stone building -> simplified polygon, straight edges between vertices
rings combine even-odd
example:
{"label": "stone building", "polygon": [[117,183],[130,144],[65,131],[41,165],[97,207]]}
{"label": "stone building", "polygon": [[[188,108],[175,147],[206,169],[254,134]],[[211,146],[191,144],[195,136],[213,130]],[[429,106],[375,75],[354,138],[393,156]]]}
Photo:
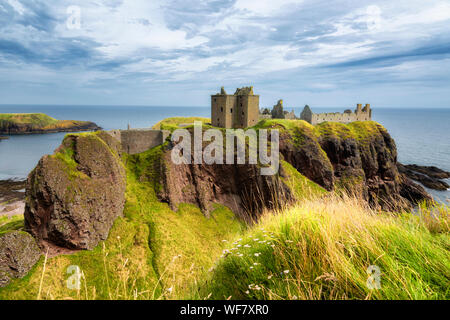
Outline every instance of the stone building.
{"label": "stone building", "polygon": [[301,114],[301,119],[306,121],[313,125],[324,122],[333,122],[348,123],[356,121],[372,121],[372,112],[370,104],[366,104],[363,109],[362,104],[357,104],[357,108],[354,112],[350,110],[345,110],[344,113],[323,113],[317,114],[313,113],[307,104]]}
{"label": "stone building", "polygon": [[238,88],[234,95],[228,95],[222,86],[220,93],[211,96],[211,113],[212,125],[216,127],[229,128],[245,128],[253,126],[257,124],[259,120],[259,95],[255,95],[253,91],[253,87]]}

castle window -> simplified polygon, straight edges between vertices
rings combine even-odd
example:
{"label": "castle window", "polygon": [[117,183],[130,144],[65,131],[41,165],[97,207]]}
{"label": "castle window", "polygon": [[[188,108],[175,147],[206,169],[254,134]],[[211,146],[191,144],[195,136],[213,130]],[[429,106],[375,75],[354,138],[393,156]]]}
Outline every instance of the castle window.
{"label": "castle window", "polygon": [[231,113],[233,113],[233,109],[231,107],[230,112]]}
{"label": "castle window", "polygon": [[221,112],[223,112],[223,107],[221,107]]}

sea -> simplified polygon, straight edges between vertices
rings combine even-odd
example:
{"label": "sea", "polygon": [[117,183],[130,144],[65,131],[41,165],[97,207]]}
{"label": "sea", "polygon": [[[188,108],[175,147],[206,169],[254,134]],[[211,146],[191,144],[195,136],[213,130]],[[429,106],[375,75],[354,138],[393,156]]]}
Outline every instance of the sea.
{"label": "sea", "polygon": [[[399,161],[404,164],[415,164],[429,166],[436,166],[450,172],[450,108],[424,108],[420,109],[390,108],[373,108],[373,119],[385,126],[396,142]],[[129,125],[133,128],[142,128],[151,127],[161,120],[170,117],[189,117],[193,116],[210,117],[210,107],[204,107],[110,106],[61,106],[39,105],[0,105],[0,113],[44,113],[57,119],[92,121],[106,130],[117,129],[126,129]],[[9,136],[9,140],[0,140],[0,180],[11,179],[24,179],[35,166],[43,155],[52,153],[60,144],[66,133]],[[444,191],[427,190],[441,203],[450,203],[450,190]],[[312,108],[314,112],[342,112],[342,107],[334,108]],[[303,108],[294,108],[295,113],[299,115]],[[446,180],[450,185],[450,179]]]}

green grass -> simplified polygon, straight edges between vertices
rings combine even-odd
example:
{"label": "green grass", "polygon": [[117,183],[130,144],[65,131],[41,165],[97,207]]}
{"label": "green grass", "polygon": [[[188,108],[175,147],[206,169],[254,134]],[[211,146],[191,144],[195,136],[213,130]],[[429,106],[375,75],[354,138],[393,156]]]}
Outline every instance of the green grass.
{"label": "green grass", "polygon": [[7,232],[18,230],[23,230],[24,228],[24,220],[23,215],[17,215],[10,217],[6,216],[0,216],[0,235]]}
{"label": "green grass", "polygon": [[[230,297],[235,299],[450,299],[450,261],[448,228],[444,233],[433,233],[422,218],[411,214],[396,216],[375,213],[354,199],[342,200],[332,197],[328,199],[307,201],[276,215],[271,214],[266,216],[243,237],[235,242],[229,249],[231,253],[217,262],[215,269],[200,287],[199,295],[191,298],[197,298],[211,294],[211,299],[222,299]],[[381,290],[370,290],[366,284],[368,277],[367,270],[370,265],[377,265],[381,271]],[[448,207],[446,208],[446,222],[448,227]]]}
{"label": "green grass", "polygon": [[171,117],[173,118],[168,118],[163,120],[159,122],[153,126],[153,129],[158,130],[168,130],[172,132],[177,129],[184,128],[186,127],[180,127],[180,125],[193,125],[195,121],[197,121],[201,122],[205,125],[206,124],[210,124],[211,120],[209,118],[195,117]]}
{"label": "green grass", "polygon": [[40,126],[44,127],[50,125],[55,124],[59,121],[45,114],[41,113],[12,113],[10,114],[0,114],[0,121],[6,121],[23,124],[31,124]]}
{"label": "green grass", "polygon": [[[292,137],[296,137],[296,139],[301,139],[298,134],[307,135],[312,138],[318,138],[322,136],[333,136],[342,139],[354,139],[360,141],[372,138],[376,135],[382,132],[386,132],[386,129],[381,125],[373,121],[359,121],[346,124],[335,122],[326,122],[318,124],[314,126],[302,120],[265,119],[260,121],[254,128],[257,129],[262,129],[277,128],[290,133]],[[301,145],[301,140],[296,142]]]}
{"label": "green grass", "polygon": [[285,161],[281,161],[284,171],[287,173],[287,177],[282,178],[283,182],[292,190],[297,201],[319,197],[323,195],[327,194],[327,191],[301,174],[291,165]]}

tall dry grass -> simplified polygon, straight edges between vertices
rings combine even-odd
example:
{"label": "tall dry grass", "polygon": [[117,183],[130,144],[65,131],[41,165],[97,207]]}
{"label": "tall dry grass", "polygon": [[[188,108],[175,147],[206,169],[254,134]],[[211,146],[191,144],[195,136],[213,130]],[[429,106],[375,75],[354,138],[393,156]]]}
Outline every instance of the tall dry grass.
{"label": "tall dry grass", "polygon": [[[450,276],[450,265],[448,219],[449,207],[422,208],[419,215],[407,213],[392,214],[372,210],[365,202],[352,197],[331,195],[323,198],[308,200],[275,214],[269,212],[263,216],[258,224],[254,226],[247,236],[236,241],[225,253],[201,291],[200,296],[211,293],[213,298],[222,299],[231,296],[237,299],[444,299],[449,298]],[[376,266],[382,272],[379,276],[381,289],[369,289],[370,266]],[[431,218],[429,212],[440,213],[440,218]]]}

